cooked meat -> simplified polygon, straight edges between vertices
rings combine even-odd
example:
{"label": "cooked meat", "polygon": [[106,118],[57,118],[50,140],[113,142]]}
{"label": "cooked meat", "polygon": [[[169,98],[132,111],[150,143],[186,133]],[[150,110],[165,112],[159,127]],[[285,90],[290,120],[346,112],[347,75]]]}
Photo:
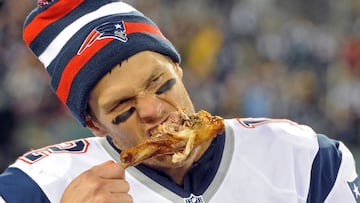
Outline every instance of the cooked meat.
{"label": "cooked meat", "polygon": [[175,163],[180,162],[187,158],[194,146],[199,145],[213,138],[218,134],[224,131],[224,119],[218,116],[213,116],[209,113],[203,110],[189,116],[180,110],[170,116],[166,121],[150,132],[150,137],[144,142],[136,146],[123,151],[120,153],[121,162],[125,168],[127,167],[136,165],[147,159],[157,156],[172,154],[172,161]]}

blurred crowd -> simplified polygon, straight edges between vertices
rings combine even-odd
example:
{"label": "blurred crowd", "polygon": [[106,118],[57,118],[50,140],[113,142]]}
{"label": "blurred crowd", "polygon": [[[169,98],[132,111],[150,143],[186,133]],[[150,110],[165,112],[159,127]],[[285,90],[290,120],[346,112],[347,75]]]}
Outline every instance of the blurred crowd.
{"label": "blurred crowd", "polygon": [[[132,4],[156,22],[164,33],[175,45],[182,56],[181,66],[185,70],[184,81],[197,110],[203,109],[226,118],[235,117],[262,117],[287,118],[313,127],[316,131],[345,142],[353,151],[356,159],[360,160],[360,92],[360,1],[356,0],[220,0],[123,0]],[[63,106],[50,90],[48,77],[43,67],[26,47],[22,40],[22,28],[25,17],[38,3],[34,0],[24,0],[20,1],[0,0],[0,163],[0,171],[18,156],[32,148],[36,148],[66,140],[92,135],[77,122]]]}

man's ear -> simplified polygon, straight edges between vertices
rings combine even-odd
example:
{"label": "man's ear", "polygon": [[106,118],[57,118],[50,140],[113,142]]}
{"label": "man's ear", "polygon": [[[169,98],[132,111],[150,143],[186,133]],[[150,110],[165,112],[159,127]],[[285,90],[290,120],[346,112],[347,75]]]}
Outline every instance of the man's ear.
{"label": "man's ear", "polygon": [[108,134],[104,127],[99,123],[98,122],[93,120],[90,116],[86,116],[86,126],[95,136],[102,137],[107,136]]}

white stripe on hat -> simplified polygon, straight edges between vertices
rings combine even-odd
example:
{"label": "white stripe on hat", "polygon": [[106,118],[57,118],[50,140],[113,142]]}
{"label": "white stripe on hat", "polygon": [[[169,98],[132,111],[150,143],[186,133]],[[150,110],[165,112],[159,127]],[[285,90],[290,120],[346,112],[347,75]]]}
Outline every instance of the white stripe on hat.
{"label": "white stripe on hat", "polygon": [[71,37],[84,26],[88,23],[96,19],[106,16],[114,14],[124,13],[128,13],[137,10],[127,4],[122,2],[116,2],[110,3],[105,5],[94,11],[83,16],[67,26],[63,31],[59,33],[56,37],[43,52],[39,57],[39,59],[44,65],[47,68]]}

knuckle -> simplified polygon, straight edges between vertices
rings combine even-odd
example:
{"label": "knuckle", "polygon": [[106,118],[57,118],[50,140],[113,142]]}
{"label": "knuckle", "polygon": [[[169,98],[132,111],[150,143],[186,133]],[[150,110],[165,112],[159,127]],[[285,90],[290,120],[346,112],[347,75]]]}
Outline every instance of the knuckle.
{"label": "knuckle", "polygon": [[95,194],[102,194],[103,189],[103,185],[105,185],[101,182],[93,182],[91,186],[94,193]]}

